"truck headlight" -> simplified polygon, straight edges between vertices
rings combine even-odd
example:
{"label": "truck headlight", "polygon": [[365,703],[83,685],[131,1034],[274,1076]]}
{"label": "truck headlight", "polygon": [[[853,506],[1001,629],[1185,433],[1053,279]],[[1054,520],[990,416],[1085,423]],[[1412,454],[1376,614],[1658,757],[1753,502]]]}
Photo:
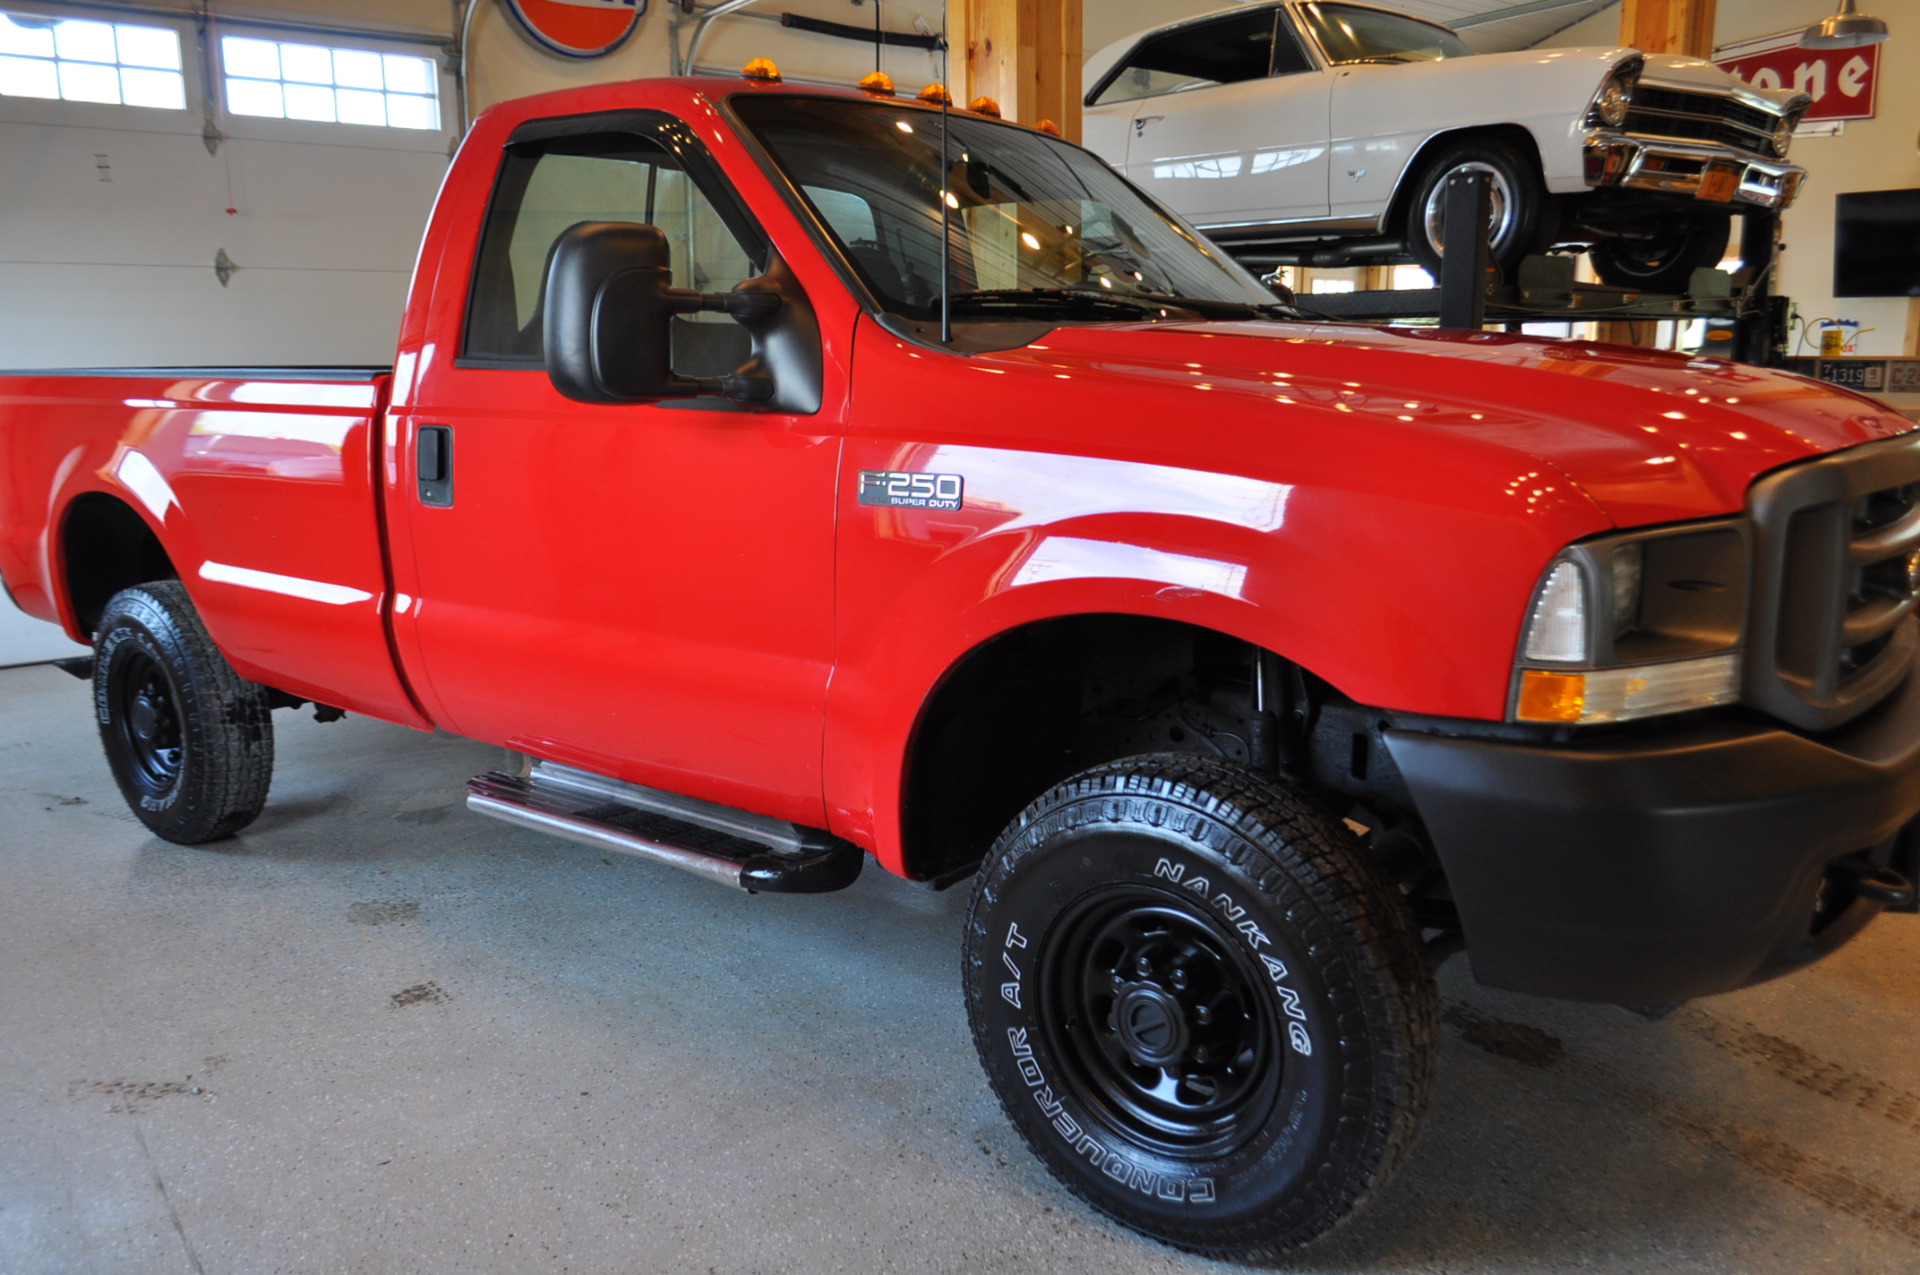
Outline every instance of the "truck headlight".
{"label": "truck headlight", "polygon": [[1748,533],[1744,519],[1608,536],[1572,546],[1556,557],[1542,577],[1529,610],[1513,681],[1510,718],[1514,721],[1581,725],[1624,721],[1735,702],[1740,696],[1748,585]]}
{"label": "truck headlight", "polygon": [[1783,119],[1779,123],[1774,133],[1772,143],[1773,147],[1778,157],[1785,157],[1790,149],[1793,137],[1795,125],[1791,119]]}
{"label": "truck headlight", "polygon": [[1591,103],[1588,115],[1588,125],[1618,128],[1624,124],[1630,111],[1635,88],[1642,66],[1636,61],[1615,69],[1602,84]]}

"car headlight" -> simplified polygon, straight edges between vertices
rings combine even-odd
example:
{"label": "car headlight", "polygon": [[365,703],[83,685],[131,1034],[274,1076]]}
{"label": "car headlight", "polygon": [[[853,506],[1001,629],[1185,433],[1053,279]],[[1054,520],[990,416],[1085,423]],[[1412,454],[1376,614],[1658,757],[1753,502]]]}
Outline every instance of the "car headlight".
{"label": "car headlight", "polygon": [[1780,121],[1774,133],[1772,143],[1773,147],[1778,157],[1785,157],[1792,143],[1795,126],[1795,121],[1789,118]]}
{"label": "car headlight", "polygon": [[1630,63],[1615,70],[1603,83],[1593,100],[1588,113],[1589,125],[1617,128],[1624,124],[1631,108],[1634,91],[1641,68],[1640,63]]}
{"label": "car headlight", "polygon": [[1615,535],[1571,546],[1555,558],[1541,578],[1528,613],[1513,680],[1510,717],[1514,721],[1581,725],[1625,721],[1735,702],[1739,698],[1748,585],[1748,534],[1743,520]]}

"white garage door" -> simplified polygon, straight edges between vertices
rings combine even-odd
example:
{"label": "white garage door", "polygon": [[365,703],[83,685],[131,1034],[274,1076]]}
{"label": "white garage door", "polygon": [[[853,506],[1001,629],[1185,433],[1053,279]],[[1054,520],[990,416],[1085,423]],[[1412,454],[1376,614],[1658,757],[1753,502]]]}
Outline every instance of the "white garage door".
{"label": "white garage door", "polygon": [[[431,45],[217,19],[203,35],[191,21],[112,8],[40,6],[0,2],[0,368],[154,365],[388,364],[423,226],[445,168],[454,124],[452,85]],[[223,285],[216,262],[234,266]]]}

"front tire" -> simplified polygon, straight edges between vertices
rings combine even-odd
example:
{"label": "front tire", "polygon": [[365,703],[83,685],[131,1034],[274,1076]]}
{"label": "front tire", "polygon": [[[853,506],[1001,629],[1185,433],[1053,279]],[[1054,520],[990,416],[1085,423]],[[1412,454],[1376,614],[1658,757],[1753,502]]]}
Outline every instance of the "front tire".
{"label": "front tire", "polygon": [[1491,177],[1489,232],[1492,260],[1503,275],[1511,274],[1522,258],[1549,245],[1554,226],[1551,202],[1536,164],[1513,146],[1496,138],[1484,137],[1461,141],[1445,149],[1425,168],[1408,204],[1405,225],[1408,249],[1437,282],[1445,250],[1444,207],[1447,178],[1458,172],[1481,172]]}
{"label": "front tire", "polygon": [[121,590],[107,602],[96,633],[94,680],[96,714],[110,768],[131,810],[154,835],[179,844],[197,844],[229,837],[251,823],[262,811],[272,776],[274,743],[267,688],[242,680],[213,644],[183,585],[170,579]]}
{"label": "front tire", "polygon": [[1639,239],[1620,238],[1600,240],[1589,249],[1590,262],[1602,283],[1649,292],[1687,294],[1695,269],[1716,267],[1724,259],[1731,240],[1731,217],[1718,216],[1680,220],[1659,234]]}
{"label": "front tire", "polygon": [[1101,1211],[1154,1238],[1196,1252],[1249,1260],[1267,1259],[1327,1234],[1393,1175],[1409,1150],[1429,1096],[1437,1048],[1437,995],[1414,928],[1397,892],[1336,818],[1276,783],[1213,759],[1165,755],[1135,758],[1084,771],[1037,800],[1002,835],[980,871],[966,929],[964,976],[973,1037],[990,1081],[1011,1119],[1055,1176]]}

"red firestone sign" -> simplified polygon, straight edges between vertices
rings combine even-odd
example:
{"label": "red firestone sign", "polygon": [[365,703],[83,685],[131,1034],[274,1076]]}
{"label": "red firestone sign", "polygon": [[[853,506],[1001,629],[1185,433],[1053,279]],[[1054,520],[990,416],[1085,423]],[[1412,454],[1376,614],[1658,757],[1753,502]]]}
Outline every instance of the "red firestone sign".
{"label": "red firestone sign", "polygon": [[1805,121],[1837,121],[1874,118],[1879,46],[1836,49],[1806,49],[1798,47],[1799,29],[1720,48],[1713,53],[1714,64],[1757,87],[1805,91],[1814,98]]}
{"label": "red firestone sign", "polygon": [[524,30],[541,47],[560,56],[584,59],[602,56],[619,47],[630,36],[646,6],[638,0],[502,0]]}

